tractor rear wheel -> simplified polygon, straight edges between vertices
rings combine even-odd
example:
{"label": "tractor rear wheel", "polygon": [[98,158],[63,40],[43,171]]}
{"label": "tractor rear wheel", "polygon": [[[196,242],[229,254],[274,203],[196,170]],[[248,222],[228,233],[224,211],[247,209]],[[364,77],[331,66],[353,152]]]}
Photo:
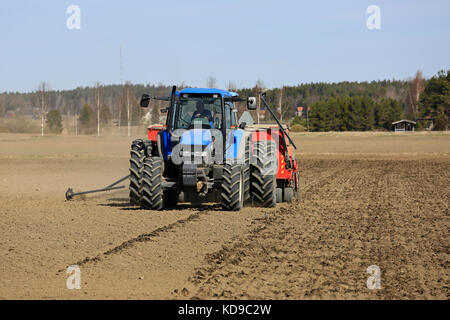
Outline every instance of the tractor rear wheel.
{"label": "tractor rear wheel", "polygon": [[130,201],[131,205],[140,205],[141,189],[141,184],[143,163],[144,157],[144,151],[140,144],[133,142],[130,153],[130,164],[129,173],[130,171],[129,180],[129,193]]}
{"label": "tractor rear wheel", "polygon": [[251,195],[255,204],[265,207],[275,207],[277,202],[276,187],[277,187],[276,182],[277,169],[276,144],[272,141],[258,141],[254,143],[251,164]]}
{"label": "tractor rear wheel", "polygon": [[221,191],[222,206],[224,210],[231,211],[238,211],[242,209],[244,200],[244,176],[242,166],[238,164],[225,164],[223,170],[223,178],[222,182]]}
{"label": "tractor rear wheel", "polygon": [[163,191],[162,187],[163,173],[163,160],[159,157],[149,157],[144,160],[142,175],[142,183],[140,203],[141,207],[146,209],[155,210],[161,210],[163,207]]}

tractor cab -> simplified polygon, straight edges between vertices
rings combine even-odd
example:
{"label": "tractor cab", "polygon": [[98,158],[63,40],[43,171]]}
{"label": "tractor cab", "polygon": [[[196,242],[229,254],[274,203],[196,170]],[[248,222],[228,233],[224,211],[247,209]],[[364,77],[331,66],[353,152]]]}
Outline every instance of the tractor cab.
{"label": "tractor cab", "polygon": [[236,93],[217,89],[185,89],[177,92],[177,96],[171,109],[172,111],[167,119],[167,126],[173,131],[179,129],[189,130],[194,129],[211,129],[218,130],[224,134],[228,130],[237,128],[236,108],[234,102],[238,97]]}
{"label": "tractor cab", "polygon": [[236,96],[236,93],[215,89],[185,89],[177,93],[177,99],[175,100],[172,113],[168,119],[168,125],[174,129],[193,129],[196,127],[200,127],[204,129],[215,129],[220,130],[223,128],[229,129],[236,124],[236,119],[235,108],[233,101],[226,98]]}

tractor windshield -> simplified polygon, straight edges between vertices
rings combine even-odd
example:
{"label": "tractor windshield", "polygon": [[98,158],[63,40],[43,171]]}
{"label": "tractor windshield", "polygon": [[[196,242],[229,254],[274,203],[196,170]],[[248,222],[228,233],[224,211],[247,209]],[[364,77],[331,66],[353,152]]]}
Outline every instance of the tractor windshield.
{"label": "tractor windshield", "polygon": [[222,112],[221,99],[220,97],[204,96],[193,96],[183,97],[182,95],[175,105],[176,114],[175,123],[175,129],[188,129],[197,128],[212,129],[210,128],[220,129],[222,124]]}

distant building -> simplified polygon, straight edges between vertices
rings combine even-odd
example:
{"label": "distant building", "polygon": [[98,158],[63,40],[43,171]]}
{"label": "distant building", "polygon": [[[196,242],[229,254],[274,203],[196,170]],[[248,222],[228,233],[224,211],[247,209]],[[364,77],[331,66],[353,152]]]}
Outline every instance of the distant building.
{"label": "distant building", "polygon": [[305,108],[307,107],[303,107],[299,106],[301,107],[297,107],[296,114],[296,116],[301,117],[306,117],[308,112],[312,109],[309,107]]}
{"label": "distant building", "polygon": [[8,110],[5,114],[5,118],[15,118],[16,116],[15,112],[12,110]]}
{"label": "distant building", "polygon": [[397,121],[392,123],[393,128],[395,132],[416,131],[414,130],[415,128],[416,122],[409,120],[402,119],[402,120]]}

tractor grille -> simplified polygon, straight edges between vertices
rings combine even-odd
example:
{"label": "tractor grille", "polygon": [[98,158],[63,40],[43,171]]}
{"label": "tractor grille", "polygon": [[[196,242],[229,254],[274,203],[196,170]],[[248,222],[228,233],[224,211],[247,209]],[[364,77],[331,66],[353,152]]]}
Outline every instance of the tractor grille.
{"label": "tractor grille", "polygon": [[207,145],[195,146],[187,145],[189,146],[184,146],[182,147],[182,151],[180,153],[180,157],[182,157],[183,163],[193,163],[199,165],[200,165],[208,163],[208,159],[210,158],[210,155],[208,151],[208,147]]}

